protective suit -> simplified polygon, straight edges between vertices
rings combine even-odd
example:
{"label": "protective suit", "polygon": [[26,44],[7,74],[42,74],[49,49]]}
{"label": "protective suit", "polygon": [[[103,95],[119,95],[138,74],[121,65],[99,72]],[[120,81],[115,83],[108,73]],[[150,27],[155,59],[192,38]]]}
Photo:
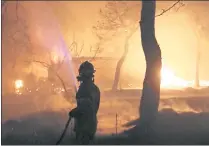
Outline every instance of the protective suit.
{"label": "protective suit", "polygon": [[74,129],[76,134],[76,138],[77,144],[89,144],[93,141],[97,128],[97,113],[99,108],[100,102],[100,91],[98,87],[94,84],[94,78],[93,80],[95,70],[92,64],[86,61],[87,62],[82,63],[79,69],[79,75],[77,78],[81,83],[77,93],[76,96],[77,103],[77,107],[70,111],[69,116],[74,117],[75,119],[75,127]]}

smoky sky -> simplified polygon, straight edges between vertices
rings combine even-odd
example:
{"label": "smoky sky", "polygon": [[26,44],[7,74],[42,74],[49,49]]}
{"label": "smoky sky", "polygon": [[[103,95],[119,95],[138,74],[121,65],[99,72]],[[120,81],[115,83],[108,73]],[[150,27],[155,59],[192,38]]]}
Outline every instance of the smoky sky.
{"label": "smoky sky", "polygon": [[[205,80],[209,80],[209,69],[207,66],[209,55],[209,50],[208,37],[209,30],[208,28],[209,20],[205,19],[209,12],[208,8],[209,2],[194,2],[184,1],[184,6],[177,10],[176,8],[157,18],[156,19],[156,36],[162,51],[164,64],[173,70],[177,76],[189,80],[194,79],[195,73],[195,68],[196,50],[198,47],[201,51],[200,66],[200,79]],[[44,13],[46,7],[50,8],[60,28],[60,31],[67,46],[69,46],[72,42],[73,36],[80,46],[84,42],[85,48],[82,52],[82,56],[89,56],[93,54],[89,50],[90,46],[94,46],[98,41],[92,31],[92,26],[94,26],[100,18],[99,13],[100,9],[104,8],[106,1],[67,1],[57,2],[35,1],[33,2],[19,2],[28,14],[26,18],[30,25],[30,35],[37,44],[37,25],[42,25],[42,23],[37,24],[37,23],[33,21],[33,17],[39,18],[39,20],[46,19]],[[141,47],[140,30],[131,38],[130,45],[130,50],[124,66],[125,73],[133,71],[138,72],[142,76],[145,70],[145,66],[144,55]],[[119,58],[123,51],[123,43],[114,42],[110,42],[98,56],[102,56]],[[173,1],[167,2],[161,2],[157,2],[157,9],[156,13],[162,12],[162,9],[165,9],[174,3]],[[14,7],[8,7],[7,11],[11,13],[15,13]],[[37,12],[31,12],[30,8],[36,9]],[[51,20],[47,25],[53,25]],[[137,2],[128,2],[132,4]],[[54,38],[56,38],[55,34]]]}

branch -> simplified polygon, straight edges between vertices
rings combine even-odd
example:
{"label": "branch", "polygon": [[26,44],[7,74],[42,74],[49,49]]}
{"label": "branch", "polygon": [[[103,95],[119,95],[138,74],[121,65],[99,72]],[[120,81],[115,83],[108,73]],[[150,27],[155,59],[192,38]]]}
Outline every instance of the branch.
{"label": "branch", "polygon": [[49,68],[51,66],[47,63],[42,61],[32,60],[32,62],[38,63],[47,68]]}
{"label": "branch", "polygon": [[69,47],[70,51],[73,51],[74,47],[73,49],[73,45],[75,45],[75,44],[74,40]]}
{"label": "branch", "polygon": [[77,52],[77,57],[81,57],[80,56],[84,48],[84,41],[81,46],[81,48],[79,52]]}
{"label": "branch", "polygon": [[60,81],[64,89],[66,95],[69,97],[67,90],[67,89],[63,80],[57,72],[55,72],[55,73],[57,77]]}
{"label": "branch", "polygon": [[[179,0],[172,5],[166,9],[165,9],[159,14],[154,16],[157,17],[162,16],[162,15],[170,10],[174,7],[179,3],[181,3],[179,2],[183,0]],[[184,5],[182,3],[181,5],[178,9]],[[139,22],[140,23],[142,23],[141,19]]]}
{"label": "branch", "polygon": [[[28,29],[24,16],[22,19],[19,14],[20,10],[25,10],[23,6],[17,0],[14,4],[15,9],[13,15],[15,16],[13,17],[8,13],[7,12],[7,6],[9,9],[10,3],[7,3],[7,1],[2,1],[2,7],[4,10],[4,12],[2,12],[2,16],[3,26],[4,27],[3,32],[3,36],[4,34],[3,40],[4,44],[8,45],[8,44],[12,46],[12,47],[15,46],[16,50],[13,51],[16,51],[16,56],[14,55],[13,59],[16,61],[20,54],[23,55],[26,55],[23,53],[21,53],[23,50],[26,51],[27,55],[31,55],[31,50],[32,46],[29,35],[27,33],[27,27]],[[8,52],[11,50],[6,46],[5,50],[7,49]],[[13,69],[15,67],[16,63],[14,63],[13,65]],[[28,14],[26,13],[24,12],[24,14]],[[12,19],[9,18],[11,17]],[[19,51],[18,49],[19,46]],[[19,54],[17,54],[18,52]]]}
{"label": "branch", "polygon": [[66,57],[67,57],[67,55],[66,53],[62,60],[63,61],[59,62],[59,66],[58,66],[57,70],[59,70],[61,66],[62,66],[64,62]]}
{"label": "branch", "polygon": [[[179,2],[183,0],[179,0],[176,2],[168,8],[166,9],[162,9],[162,12],[159,14],[154,17],[158,17],[162,15],[173,8],[174,7],[179,3],[181,3]],[[181,5],[178,9],[182,6],[184,5]]]}
{"label": "branch", "polygon": [[89,60],[91,61],[95,60],[96,55],[99,53],[100,48],[99,45],[95,51],[95,52],[94,56]]}
{"label": "branch", "polygon": [[[67,90],[66,86],[65,85],[64,81],[61,77],[56,70],[52,69],[52,70],[55,74],[56,76],[60,81],[64,89],[66,95],[69,96]],[[44,67],[48,69],[50,66],[51,65],[46,63],[46,62],[34,60],[32,62],[38,63],[42,65]]]}
{"label": "branch", "polygon": [[[107,8],[107,10],[102,11],[101,9],[100,12],[100,16],[107,22],[105,23],[101,23],[100,21],[100,25],[98,27],[101,29],[103,26],[103,29],[107,30],[108,29],[113,29],[118,28],[122,25],[121,24],[123,25],[123,21],[125,21],[121,18],[126,15],[128,11],[132,10],[135,6],[135,8],[139,6],[139,4],[135,4],[130,6],[129,7],[125,1],[125,3],[123,2],[117,2],[113,1],[115,2],[108,2],[106,6]],[[125,7],[122,12],[119,12],[118,9],[120,6],[117,6],[117,3],[125,4]],[[107,25],[109,26],[105,26],[105,24]]]}
{"label": "branch", "polygon": [[[81,48],[81,50],[80,51],[78,50],[78,43],[76,42],[76,40],[75,40],[75,33],[73,33],[73,41],[69,47],[69,49],[72,53],[75,53],[75,56],[79,56],[81,52],[83,50],[83,48]],[[82,47],[84,47],[82,46]],[[79,53],[80,52],[80,53]]]}
{"label": "branch", "polygon": [[[95,59],[96,55],[98,54],[101,47],[100,47],[102,43],[112,39],[112,37],[116,35],[118,32],[118,28],[114,29],[114,27],[113,26],[112,29],[108,29],[107,28],[106,32],[100,32],[105,30],[100,28],[104,28],[106,27],[102,25],[105,25],[110,22],[109,26],[113,24],[113,22],[118,21],[120,25],[118,26],[123,27],[124,27],[123,19],[122,17],[132,8],[134,7],[130,6],[127,6],[126,4],[125,10],[124,8],[122,13],[121,13],[118,11],[116,3],[110,3],[112,4],[106,12],[101,10],[100,9],[100,14],[105,21],[106,19],[106,22],[99,21],[97,26],[96,26],[92,28],[96,31],[94,32],[99,39],[99,44],[96,49],[95,52],[94,56],[93,56],[92,60]],[[136,26],[135,22],[133,26],[129,26],[130,28],[130,33],[126,36],[126,40],[127,39],[131,38],[133,34],[137,31],[139,27],[138,22],[136,27],[135,24]],[[168,8],[164,10],[159,14],[154,17],[158,17],[162,15],[173,8],[174,7],[179,3],[180,3],[181,0],[176,1],[173,5]],[[113,17],[112,19],[109,17]],[[112,14],[115,13],[114,15]],[[115,27],[115,22],[114,25]],[[111,26],[109,27],[110,28],[111,28]]]}

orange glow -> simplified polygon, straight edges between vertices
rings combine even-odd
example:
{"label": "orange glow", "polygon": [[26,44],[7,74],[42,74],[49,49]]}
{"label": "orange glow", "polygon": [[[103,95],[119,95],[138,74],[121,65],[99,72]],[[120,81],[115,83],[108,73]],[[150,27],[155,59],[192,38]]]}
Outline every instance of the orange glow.
{"label": "orange glow", "polygon": [[[161,88],[179,88],[194,87],[194,80],[190,81],[188,81],[176,76],[172,70],[163,65],[161,71]],[[209,81],[201,80],[200,81],[200,87],[204,87],[209,86]]]}
{"label": "orange glow", "polygon": [[181,87],[187,87],[189,86],[189,82],[186,81],[176,76],[175,75],[172,70],[163,65],[161,71],[161,88],[167,88],[174,87],[172,88]]}
{"label": "orange glow", "polygon": [[15,83],[15,88],[18,89],[22,88],[23,86],[23,81],[21,80],[16,80]]}
{"label": "orange glow", "polygon": [[18,79],[18,80],[15,81],[15,90],[16,94],[22,94],[20,90],[23,86],[24,86],[23,81]]}
{"label": "orange glow", "polygon": [[[163,61],[167,66],[163,65],[161,72],[161,88],[177,88],[194,87],[195,72],[196,68],[195,69],[196,59],[196,54],[198,46],[198,42],[200,41],[191,24],[195,24],[186,13],[178,13],[170,13],[156,19],[156,37],[161,49]],[[129,52],[127,56],[126,61],[124,64],[125,68],[123,71],[128,74],[134,78],[137,78],[140,74],[140,80],[144,79],[145,68],[146,70],[146,65],[142,48],[139,49],[138,46],[142,47],[141,42],[137,39],[138,35],[137,36],[133,36],[129,42]],[[204,87],[209,86],[209,80],[200,80],[200,87]],[[200,69],[201,74],[199,78],[207,78],[203,76],[204,72],[202,71],[201,67],[204,66],[204,62],[201,62]],[[175,22],[178,20],[178,23]],[[203,58],[200,59],[203,60]]]}
{"label": "orange glow", "polygon": [[55,64],[56,63],[59,61],[59,56],[55,53],[57,52],[52,52],[51,54],[52,60]]}

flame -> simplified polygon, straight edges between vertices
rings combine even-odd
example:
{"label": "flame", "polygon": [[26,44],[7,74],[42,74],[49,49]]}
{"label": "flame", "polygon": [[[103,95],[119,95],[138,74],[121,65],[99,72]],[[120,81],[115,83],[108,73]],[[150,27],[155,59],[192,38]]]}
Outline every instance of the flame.
{"label": "flame", "polygon": [[18,80],[15,81],[15,90],[16,94],[22,95],[20,94],[22,94],[20,90],[23,86],[24,86],[23,81],[18,79]]}
{"label": "flame", "polygon": [[15,83],[15,87],[17,90],[23,87],[23,81],[21,80],[16,80]]}
{"label": "flame", "polygon": [[[161,71],[161,88],[179,88],[194,87],[194,80],[190,81],[188,81],[176,76],[172,70],[168,68],[164,65],[163,64]],[[209,81],[201,80],[200,82],[200,86],[203,87],[209,87]]]}
{"label": "flame", "polygon": [[180,78],[176,76],[175,75],[172,70],[163,65],[161,71],[161,86],[162,88],[177,87],[188,87],[189,85],[189,83],[187,81]]}

